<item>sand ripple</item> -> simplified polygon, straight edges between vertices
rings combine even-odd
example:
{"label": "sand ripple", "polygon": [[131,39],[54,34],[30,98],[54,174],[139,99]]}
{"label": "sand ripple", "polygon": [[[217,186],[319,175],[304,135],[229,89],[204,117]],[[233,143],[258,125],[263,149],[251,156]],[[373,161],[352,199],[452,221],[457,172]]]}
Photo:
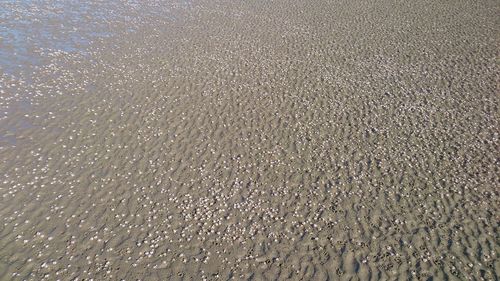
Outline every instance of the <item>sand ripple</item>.
{"label": "sand ripple", "polygon": [[0,76],[1,116],[0,157],[0,276],[6,280],[231,280],[497,280],[500,271],[498,229],[499,82],[497,17],[499,9],[498,2],[446,1],[310,1],[203,1],[193,4],[169,24],[137,25],[139,32],[97,43],[89,50],[91,57],[70,53],[53,54],[48,64],[36,70],[30,83],[5,75]]}

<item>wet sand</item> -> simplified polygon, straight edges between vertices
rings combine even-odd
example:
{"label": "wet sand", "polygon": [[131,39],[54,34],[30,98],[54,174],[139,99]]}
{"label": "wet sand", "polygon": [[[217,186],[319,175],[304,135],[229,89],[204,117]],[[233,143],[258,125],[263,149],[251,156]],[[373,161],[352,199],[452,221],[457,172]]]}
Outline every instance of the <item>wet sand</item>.
{"label": "wet sand", "polygon": [[135,31],[93,42],[86,53],[54,51],[47,54],[45,63],[34,69],[29,82],[6,74],[0,76],[1,115],[0,122],[0,275],[2,280],[473,280],[497,280],[500,274],[498,225],[499,219],[499,74],[498,57],[500,4],[496,1],[327,1],[217,1],[199,1],[175,11],[175,19],[159,22],[156,14],[134,26]]}

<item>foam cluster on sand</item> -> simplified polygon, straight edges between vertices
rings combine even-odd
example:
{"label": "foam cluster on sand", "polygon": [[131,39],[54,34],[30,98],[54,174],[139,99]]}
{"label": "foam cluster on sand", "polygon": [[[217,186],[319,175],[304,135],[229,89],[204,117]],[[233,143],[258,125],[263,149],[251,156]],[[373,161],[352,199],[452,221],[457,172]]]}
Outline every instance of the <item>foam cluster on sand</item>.
{"label": "foam cluster on sand", "polygon": [[[13,129],[1,137],[0,221],[0,276],[16,280],[359,280],[496,280],[500,269],[498,258],[498,127],[498,34],[495,26],[499,2],[447,1],[218,1],[195,2],[170,24],[138,25],[139,32],[97,43],[89,52],[92,57],[68,53],[52,55],[51,63],[36,70],[31,84],[20,83],[5,75],[0,78],[2,125]],[[31,105],[29,112],[11,110],[28,98]]]}

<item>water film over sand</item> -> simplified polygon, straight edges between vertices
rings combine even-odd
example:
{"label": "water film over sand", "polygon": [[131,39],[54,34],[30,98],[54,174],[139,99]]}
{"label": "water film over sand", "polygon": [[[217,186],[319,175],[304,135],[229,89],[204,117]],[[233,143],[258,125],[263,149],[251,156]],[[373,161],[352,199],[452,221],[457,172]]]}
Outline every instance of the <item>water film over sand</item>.
{"label": "water film over sand", "polygon": [[[500,3],[496,1],[361,0],[257,1],[200,0],[191,2],[151,1],[147,9],[142,2],[124,1],[110,8],[116,16],[98,28],[108,35],[87,41],[75,50],[41,45],[25,52],[28,57],[38,49],[36,66],[8,59],[10,37],[2,36],[0,89],[0,280],[498,280],[500,272],[499,251],[499,128],[500,74],[498,60]],[[85,20],[98,23],[102,18],[94,15],[92,5]],[[68,19],[55,17],[63,23]]]}

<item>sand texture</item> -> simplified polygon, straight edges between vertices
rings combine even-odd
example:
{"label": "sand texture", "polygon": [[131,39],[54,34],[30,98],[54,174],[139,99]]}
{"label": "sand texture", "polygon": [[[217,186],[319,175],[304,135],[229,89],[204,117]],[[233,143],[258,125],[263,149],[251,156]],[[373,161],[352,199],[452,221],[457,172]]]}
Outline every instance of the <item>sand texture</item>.
{"label": "sand texture", "polygon": [[50,52],[42,66],[34,68],[30,82],[6,74],[0,75],[0,148],[0,280],[498,280],[500,273],[499,251],[500,121],[499,21],[500,5],[498,1],[359,0],[263,1],[200,0],[178,10],[175,18],[158,22],[156,14],[134,26],[134,31],[92,43],[87,53]]}

